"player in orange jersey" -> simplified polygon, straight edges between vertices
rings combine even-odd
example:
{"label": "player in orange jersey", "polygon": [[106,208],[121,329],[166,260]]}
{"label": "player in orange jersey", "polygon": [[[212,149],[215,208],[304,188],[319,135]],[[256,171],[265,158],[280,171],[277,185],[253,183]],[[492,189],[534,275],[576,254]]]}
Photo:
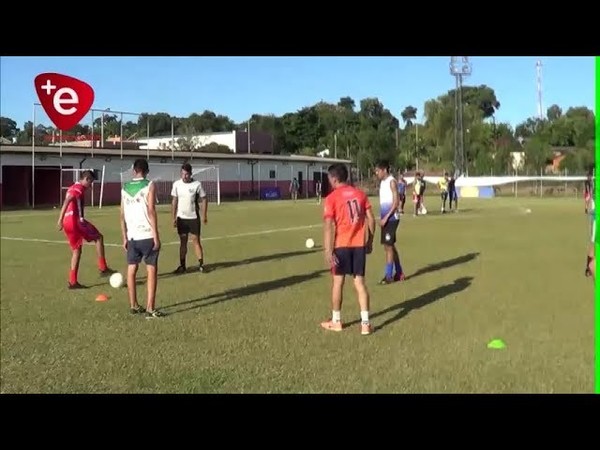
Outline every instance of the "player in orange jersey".
{"label": "player in orange jersey", "polygon": [[333,190],[325,199],[324,210],[324,246],[326,262],[332,270],[333,279],[332,294],[332,318],[320,324],[325,329],[333,331],[340,331],[344,328],[341,319],[341,309],[343,298],[343,287],[346,275],[352,276],[361,312],[361,334],[368,335],[373,331],[369,319],[369,293],[365,283],[366,255],[372,252],[372,244],[375,227],[375,221],[368,198],[364,192],[348,184],[348,168],[343,164],[337,163],[328,167],[328,174],[329,184]]}

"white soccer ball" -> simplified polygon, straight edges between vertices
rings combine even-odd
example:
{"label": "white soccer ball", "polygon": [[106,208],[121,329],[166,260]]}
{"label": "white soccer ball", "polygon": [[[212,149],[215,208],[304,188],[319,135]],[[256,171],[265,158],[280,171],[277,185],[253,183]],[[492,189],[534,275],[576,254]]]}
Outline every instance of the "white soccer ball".
{"label": "white soccer ball", "polygon": [[306,248],[310,249],[314,248],[315,244],[314,240],[310,238],[309,237],[306,241],[305,246],[306,244]]}
{"label": "white soccer ball", "polygon": [[112,288],[119,288],[123,286],[124,284],[124,279],[123,275],[117,272],[110,276],[109,282]]}

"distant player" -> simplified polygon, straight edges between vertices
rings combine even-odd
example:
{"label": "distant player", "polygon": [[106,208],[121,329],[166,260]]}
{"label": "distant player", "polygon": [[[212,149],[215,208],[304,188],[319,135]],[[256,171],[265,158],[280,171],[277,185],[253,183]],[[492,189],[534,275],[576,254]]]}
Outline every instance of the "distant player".
{"label": "distant player", "polygon": [[299,190],[299,184],[298,179],[294,177],[290,184],[290,192],[291,198],[295,201],[297,201]]}
{"label": "distant player", "polygon": [[181,169],[181,179],[174,182],[172,188],[171,194],[172,198],[172,207],[173,225],[177,230],[180,240],[180,264],[174,272],[176,274],[181,274],[186,272],[186,263],[188,236],[192,243],[198,260],[198,272],[205,272],[204,266],[203,249],[201,243],[201,226],[200,219],[205,225],[207,222],[207,196],[200,181],[197,181],[192,178],[192,166],[188,163],[184,163]]}
{"label": "distant player", "polygon": [[596,233],[595,200],[595,181],[590,173],[585,183],[584,200],[585,198],[585,210],[590,219],[590,242],[588,250],[585,273],[587,277],[591,276],[595,278],[595,249]]}
{"label": "distant player", "polygon": [[[592,220],[592,226],[591,241],[588,250],[586,271],[585,273],[587,277],[592,276],[595,280],[595,270],[596,266],[595,259],[596,230],[596,222],[594,217]],[[593,215],[595,216],[595,211]]]}
{"label": "distant player", "polygon": [[448,198],[448,192],[449,180],[448,173],[444,173],[442,177],[438,182],[438,186],[440,190],[441,202],[442,202],[441,211],[444,214],[446,211],[446,205]]}
{"label": "distant player", "polygon": [[416,171],[413,184],[413,194],[414,212],[414,216],[418,216],[421,210],[423,202],[423,197],[424,189],[423,181],[419,172]]}
{"label": "distant player", "polygon": [[83,241],[91,242],[95,242],[98,261],[98,267],[102,276],[108,276],[116,272],[107,266],[103,237],[93,224],[84,218],[84,210],[85,192],[89,186],[91,186],[95,177],[91,170],[81,172],[79,181],[70,186],[67,191],[59,216],[57,225],[59,230],[63,230],[67,238],[72,251],[68,288],[73,289],[86,288],[78,282],[78,272],[82,250]]}
{"label": "distant player", "polygon": [[399,216],[397,211],[399,203],[399,198],[396,178],[389,173],[390,168],[388,162],[381,162],[376,165],[375,173],[380,182],[379,192],[380,212],[381,242],[384,248],[386,261],[384,278],[380,282],[380,284],[389,284],[395,281],[400,281],[404,279],[403,271],[401,266],[398,252],[395,245],[396,241],[396,234],[399,223]]}
{"label": "distant player", "polygon": [[368,198],[364,192],[347,184],[348,180],[348,168],[343,164],[337,163],[328,167],[328,175],[329,183],[333,190],[325,199],[324,210],[324,246],[326,263],[332,268],[333,281],[332,292],[332,319],[321,323],[322,328],[333,331],[342,331],[343,325],[341,318],[341,310],[343,298],[343,288],[346,275],[353,277],[354,285],[358,298],[361,320],[361,335],[369,335],[372,331],[369,316],[370,299],[368,290],[365,283],[366,255],[372,251],[372,243],[375,227],[375,221]]}
{"label": "distant player", "polygon": [[[121,223],[123,246],[127,253],[128,270],[127,275],[127,284],[131,314],[146,313],[146,319],[162,317],[162,313],[156,310],[157,268],[161,243],[160,241],[157,221],[156,204],[156,187],[154,183],[146,178],[149,171],[148,162],[144,159],[137,159],[134,163],[133,168],[134,176],[132,180],[124,184],[121,193]],[[137,301],[136,278],[139,265],[143,259],[145,263],[147,272],[147,302],[146,309],[142,308]]]}
{"label": "distant player", "polygon": [[317,202],[320,206],[322,199],[322,184],[320,180],[317,180],[315,185],[315,189],[317,198]]}
{"label": "distant player", "polygon": [[448,192],[449,206],[449,210],[452,211],[453,205],[453,201],[455,206],[455,210],[458,210],[458,195],[456,189],[456,181],[454,175],[451,175],[448,181]]}
{"label": "distant player", "polygon": [[584,193],[585,213],[587,214],[589,209],[590,201],[593,199],[594,185],[593,175],[590,173],[588,173],[587,177],[584,183]]}
{"label": "distant player", "polygon": [[406,195],[407,183],[402,173],[399,170],[397,182],[399,199],[399,212],[402,216],[404,214],[404,210],[406,199]]}

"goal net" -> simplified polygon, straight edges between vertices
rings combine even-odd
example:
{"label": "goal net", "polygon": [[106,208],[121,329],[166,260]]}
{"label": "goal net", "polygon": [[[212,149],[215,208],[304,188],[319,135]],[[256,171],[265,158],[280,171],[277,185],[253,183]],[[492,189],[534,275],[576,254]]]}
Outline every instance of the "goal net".
{"label": "goal net", "polygon": [[[156,184],[157,200],[159,204],[171,202],[171,193],[173,182],[181,178],[181,165],[175,164],[150,164],[148,178]],[[200,181],[209,201],[220,206],[220,190],[219,167],[210,165],[193,165],[192,178],[197,181]],[[122,184],[132,180],[134,171],[130,168],[120,173]]]}
{"label": "goal net", "polygon": [[70,186],[80,180],[80,174],[85,171],[92,171],[94,174],[95,180],[85,194],[85,204],[94,207],[102,208],[102,204],[104,179],[104,174],[105,166],[101,170],[90,168],[61,168],[60,185],[60,196],[61,202],[64,200],[66,193]]}

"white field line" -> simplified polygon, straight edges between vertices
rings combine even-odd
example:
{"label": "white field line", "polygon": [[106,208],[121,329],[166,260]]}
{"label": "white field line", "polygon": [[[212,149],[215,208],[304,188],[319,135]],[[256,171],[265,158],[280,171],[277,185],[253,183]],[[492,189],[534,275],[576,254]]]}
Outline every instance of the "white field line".
{"label": "white field line", "polygon": [[[208,241],[228,239],[253,236],[258,236],[280,232],[299,231],[319,227],[323,224],[316,224],[314,225],[309,225],[293,227],[273,229],[250,232],[221,236],[211,236],[202,238],[202,241]],[[67,244],[67,240],[55,240],[32,238],[1,236],[2,240],[16,241],[38,243],[61,244]],[[110,247],[121,247],[121,244],[109,243],[105,243],[105,246]],[[173,241],[171,242],[164,243],[161,245],[178,245],[180,241]],[[93,242],[88,244],[93,245]]]}
{"label": "white field line", "polygon": [[[209,204],[209,214],[210,216],[211,206],[213,211],[224,212],[257,209],[266,209],[290,206],[316,206],[321,208],[322,206],[317,204],[316,201],[308,201],[303,199],[294,204],[281,201],[279,204],[266,202],[262,204],[254,205],[242,205],[234,203],[224,204],[218,206]],[[2,212],[0,215],[0,220],[5,220],[13,218],[44,217],[53,216],[57,216],[61,209],[57,208],[52,210],[24,213],[13,213],[9,211]],[[87,217],[118,216],[119,212],[118,205],[109,205],[104,209],[100,209],[96,207],[87,206],[85,213]],[[170,211],[170,203],[167,205],[157,205],[158,212]]]}

